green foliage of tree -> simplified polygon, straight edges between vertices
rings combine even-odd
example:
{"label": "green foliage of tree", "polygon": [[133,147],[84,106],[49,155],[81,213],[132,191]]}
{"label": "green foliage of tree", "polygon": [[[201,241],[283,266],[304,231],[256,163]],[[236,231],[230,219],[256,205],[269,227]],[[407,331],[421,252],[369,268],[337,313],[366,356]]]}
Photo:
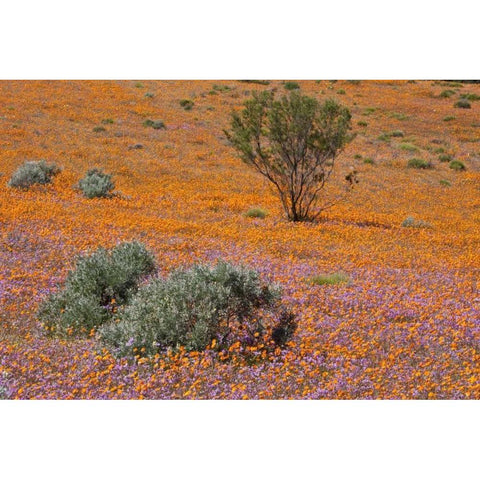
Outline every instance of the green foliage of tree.
{"label": "green foliage of tree", "polygon": [[[351,126],[351,115],[348,109],[331,99],[320,104],[315,98],[304,95],[297,91],[293,91],[288,95],[276,100],[272,91],[265,91],[254,95],[244,103],[244,108],[240,113],[232,112],[231,127],[225,134],[244,162],[255,169],[270,181],[279,196],[288,219],[294,221],[314,221],[324,209],[332,205],[336,201],[319,204],[320,194],[331,175],[337,158],[347,144],[353,137],[350,132]],[[345,179],[348,191],[357,183],[356,172],[352,171]]]}

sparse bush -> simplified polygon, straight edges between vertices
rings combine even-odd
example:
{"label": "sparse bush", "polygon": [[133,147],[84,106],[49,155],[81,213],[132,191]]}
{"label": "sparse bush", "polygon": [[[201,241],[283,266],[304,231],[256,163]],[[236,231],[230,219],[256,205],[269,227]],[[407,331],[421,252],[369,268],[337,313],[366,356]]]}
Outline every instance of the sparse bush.
{"label": "sparse bush", "polygon": [[181,107],[182,107],[187,111],[192,109],[194,105],[194,103],[192,100],[186,99],[181,99],[179,103]]}
{"label": "sparse bush", "polygon": [[452,169],[456,171],[461,171],[466,170],[464,163],[458,160],[452,160],[451,162],[450,160],[449,167]]}
{"label": "sparse bush", "polygon": [[458,108],[469,109],[471,108],[471,105],[469,101],[465,99],[459,99],[454,105],[454,107]]}
{"label": "sparse bush", "polygon": [[449,180],[443,179],[439,181],[442,186],[451,186],[451,182]]}
{"label": "sparse bush", "polygon": [[267,216],[267,212],[264,210],[260,208],[250,208],[245,214],[246,217],[253,218],[259,218],[263,219]]}
{"label": "sparse bush", "polygon": [[364,121],[359,121],[358,120],[357,125],[363,127],[367,127],[368,125],[368,123]]}
{"label": "sparse bush", "polygon": [[152,92],[148,92],[146,93],[145,93],[144,97],[149,98],[154,98],[154,94]]}
{"label": "sparse bush", "polygon": [[212,88],[213,88],[214,91],[221,92],[230,91],[231,89],[231,87],[227,85],[224,85],[214,84]]}
{"label": "sparse bush", "polygon": [[75,269],[69,272],[63,289],[50,295],[42,304],[39,311],[39,318],[49,333],[61,335],[86,334],[112,318],[118,307],[125,304],[137,290],[140,281],[156,269],[154,257],[140,242],[124,242],[109,250],[100,248],[91,254],[79,257]]}
{"label": "sparse bush", "polygon": [[349,276],[342,272],[339,272],[331,274],[324,274],[315,276],[310,279],[310,283],[317,285],[334,285],[341,284],[350,283],[350,279]]}
{"label": "sparse bush", "polygon": [[284,83],[284,88],[287,90],[293,90],[300,89],[300,85],[295,81],[288,81]]}
{"label": "sparse bush", "polygon": [[369,157],[367,157],[363,159],[363,163],[366,164],[373,164],[375,163],[373,159]]}
{"label": "sparse bush", "polygon": [[395,130],[391,132],[390,131],[390,136],[395,137],[404,137],[404,132],[400,130]]}
{"label": "sparse bush", "polygon": [[418,151],[418,147],[416,146],[411,143],[403,142],[405,143],[400,143],[399,148],[402,150],[412,152]]}
{"label": "sparse bush", "polygon": [[440,93],[439,97],[444,98],[449,98],[454,95],[455,95],[456,92],[453,90],[444,90]]}
{"label": "sparse bush", "polygon": [[95,168],[87,171],[86,175],[78,183],[78,187],[82,192],[84,196],[90,199],[97,197],[104,198],[111,196],[111,192],[114,190],[115,186],[112,180],[112,175],[104,173],[102,170]]}
{"label": "sparse bush", "polygon": [[453,159],[452,155],[448,154],[441,154],[443,155],[439,155],[439,161],[442,162],[449,162],[453,160]]}
{"label": "sparse bush", "polygon": [[248,83],[264,85],[269,85],[270,83],[270,81],[268,80],[240,80],[241,82]]}
{"label": "sparse bush", "polygon": [[137,82],[136,84],[135,82],[135,87],[138,88],[144,88],[144,86],[141,82]]}
{"label": "sparse bush", "polygon": [[92,130],[94,133],[98,133],[105,132],[106,130],[106,128],[102,126],[97,126],[92,129]]}
{"label": "sparse bush", "polygon": [[390,115],[391,117],[401,121],[406,120],[409,118],[408,116],[402,113],[394,112],[393,111]]}
{"label": "sparse bush", "polygon": [[106,118],[101,121],[102,124],[114,124],[114,120],[110,118]]}
{"label": "sparse bush", "polygon": [[431,228],[431,226],[429,223],[422,220],[416,220],[412,217],[407,217],[402,223],[402,227],[411,228]]}
{"label": "sparse bush", "polygon": [[480,100],[480,95],[470,93],[460,94],[460,98],[463,99],[470,101],[476,101]]}
{"label": "sparse bush", "polygon": [[143,124],[145,127],[150,127],[156,129],[166,129],[166,126],[163,121],[160,120],[154,121],[150,119],[148,119],[144,121]]}
{"label": "sparse bush", "polygon": [[378,140],[387,142],[390,141],[390,134],[388,133],[384,133],[378,136]]}
{"label": "sparse bush", "polygon": [[[353,136],[349,134],[351,115],[349,110],[333,100],[327,100],[322,104],[315,99],[294,91],[276,101],[273,92],[264,91],[245,102],[243,111],[232,113],[231,130],[224,132],[245,163],[255,169],[269,180],[279,196],[288,219],[294,221],[302,221],[315,220],[327,206],[332,206],[332,200],[319,206],[319,196],[333,169],[336,158]],[[351,190],[358,181],[354,170],[345,177],[347,191]]]}
{"label": "sparse bush", "polygon": [[423,159],[417,158],[413,158],[408,161],[408,164],[407,164],[409,168],[424,169],[428,169],[432,168],[432,164],[429,162]]}
{"label": "sparse bush", "polygon": [[261,319],[260,312],[275,311],[278,306],[280,298],[280,289],[274,285],[262,284],[257,272],[220,261],[214,266],[197,265],[187,270],[176,270],[166,278],[157,278],[147,285],[140,288],[138,292],[132,300],[120,313],[118,322],[109,322],[99,330],[100,339],[115,355],[132,357],[136,355],[149,356],[162,352],[169,348],[175,349],[182,346],[189,350],[204,350],[214,339],[219,349],[227,348],[237,341],[252,345],[257,339],[261,340],[266,328]]}
{"label": "sparse bush", "polygon": [[346,92],[344,89],[339,89],[337,92],[337,94],[343,95],[347,93]]}
{"label": "sparse bush", "polygon": [[55,163],[47,164],[45,160],[39,161],[28,161],[18,167],[7,184],[11,187],[22,189],[27,189],[35,184],[40,184],[42,185],[51,183],[53,177],[60,172],[60,168]]}
{"label": "sparse bush", "polygon": [[456,119],[456,117],[451,115],[447,115],[449,116],[445,116],[443,119],[443,121],[447,121],[445,122],[451,121]]}
{"label": "sparse bush", "polygon": [[152,125],[151,126],[152,128],[157,130],[162,129],[166,129],[166,126],[163,121],[159,120],[158,121],[154,121]]}
{"label": "sparse bush", "polygon": [[357,85],[361,83],[361,80],[347,80],[348,83],[355,85]]}
{"label": "sparse bush", "polygon": [[357,154],[354,155],[354,159],[358,159],[356,160],[362,159],[362,155],[357,153]]}

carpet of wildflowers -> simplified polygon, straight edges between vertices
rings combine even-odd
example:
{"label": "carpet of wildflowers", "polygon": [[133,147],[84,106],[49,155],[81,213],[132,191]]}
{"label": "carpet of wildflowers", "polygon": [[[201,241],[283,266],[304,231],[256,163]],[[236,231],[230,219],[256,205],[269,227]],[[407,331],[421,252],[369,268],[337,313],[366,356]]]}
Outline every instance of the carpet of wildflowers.
{"label": "carpet of wildflowers", "polygon": [[[353,166],[359,172],[360,184],[348,199],[327,211],[318,224],[292,224],[285,220],[276,198],[263,179],[243,165],[226,141],[222,130],[227,127],[231,109],[239,108],[251,91],[274,87],[283,92],[280,80],[265,85],[235,81],[0,81],[0,391],[4,397],[19,399],[277,399],[281,398],[344,399],[480,399],[480,102],[473,101],[471,109],[453,108],[460,93],[480,94],[480,85],[456,86],[456,97],[441,98],[442,82],[312,81],[299,82],[304,92],[321,98],[334,97],[350,107],[357,136],[340,159],[339,175]],[[114,358],[91,337],[86,339],[47,338],[35,314],[40,302],[61,283],[79,253],[131,239],[141,240],[154,252],[162,273],[199,261],[212,262],[219,258],[256,268],[264,279],[280,283],[284,289],[283,301],[298,314],[299,327],[288,348],[272,350],[234,345],[229,351],[181,352],[134,363]],[[7,181],[20,163],[43,159],[63,167],[51,184],[24,191],[8,188]],[[89,168],[100,167],[113,174],[120,195],[107,199],[88,199],[72,188]],[[316,285],[308,280],[317,275],[342,271],[351,281],[335,285]],[[437,159],[441,149],[466,164],[466,172],[455,172]],[[431,161],[434,169],[417,170],[406,167],[412,156]],[[401,223],[410,216],[427,223],[429,228],[404,228]],[[267,218],[248,218],[243,214],[255,206],[268,212]],[[165,122],[166,129],[156,129],[143,124],[148,119]],[[195,105],[187,111],[179,103],[190,98]],[[403,135],[381,136],[399,130]]]}

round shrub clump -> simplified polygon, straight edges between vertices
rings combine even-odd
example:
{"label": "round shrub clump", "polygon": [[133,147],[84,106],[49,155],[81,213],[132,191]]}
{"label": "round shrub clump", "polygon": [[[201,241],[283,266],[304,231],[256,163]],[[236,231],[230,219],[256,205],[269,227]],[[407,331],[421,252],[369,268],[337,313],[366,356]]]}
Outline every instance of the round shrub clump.
{"label": "round shrub clump", "polygon": [[110,197],[112,191],[116,187],[112,181],[112,175],[104,173],[101,169],[94,168],[87,171],[86,176],[78,182],[78,187],[82,192],[84,196],[90,199],[97,197],[101,198]]}
{"label": "round shrub clump", "polygon": [[408,164],[407,164],[409,168],[424,169],[428,169],[432,168],[432,164],[423,159],[417,158],[413,158],[408,161]]}
{"label": "round shrub clump", "polygon": [[[119,321],[106,323],[99,331],[100,340],[116,355],[121,357],[150,356],[167,350],[183,347],[188,351],[202,351],[214,342],[221,349],[227,348],[236,342],[251,345],[262,338],[265,328],[261,319],[263,313],[277,309],[280,298],[279,287],[262,283],[257,272],[220,261],[214,266],[196,265],[189,269],[181,269],[173,272],[166,278],[157,278],[147,285],[141,287],[130,303],[120,312]],[[283,312],[278,323],[274,329],[276,333],[273,339],[277,343],[289,336],[295,329],[293,317],[287,312]]]}
{"label": "round shrub clump", "polygon": [[465,99],[459,99],[454,105],[454,107],[459,108],[470,109],[471,107],[471,105],[469,101]]}
{"label": "round shrub clump", "polygon": [[439,157],[439,161],[442,162],[449,162],[453,160],[453,159],[452,155],[448,154],[441,154]]}
{"label": "round shrub clump", "polygon": [[27,189],[35,184],[40,184],[42,185],[51,183],[53,177],[60,172],[60,168],[53,163],[48,165],[44,159],[40,161],[28,161],[18,167],[7,184],[11,187],[22,189]]}
{"label": "round shrub clump", "polygon": [[300,85],[295,81],[288,81],[284,83],[284,88],[287,90],[293,90],[300,89]]}
{"label": "round shrub clump", "polygon": [[251,218],[258,218],[263,219],[269,214],[264,209],[260,208],[250,208],[245,214],[246,217]]}
{"label": "round shrub clump", "polygon": [[180,106],[182,106],[187,111],[192,109],[194,105],[194,101],[188,99],[184,99],[179,102]]}
{"label": "round shrub clump", "polygon": [[454,170],[457,171],[461,171],[466,170],[464,163],[458,160],[453,160],[449,163],[449,167]]}
{"label": "round shrub clump", "polygon": [[122,243],[110,250],[100,248],[91,254],[79,257],[74,270],[68,273],[63,289],[51,294],[42,304],[39,310],[39,318],[49,333],[60,335],[87,334],[113,317],[117,308],[128,302],[137,289],[141,280],[156,270],[156,266],[154,257],[143,244],[135,241]]}

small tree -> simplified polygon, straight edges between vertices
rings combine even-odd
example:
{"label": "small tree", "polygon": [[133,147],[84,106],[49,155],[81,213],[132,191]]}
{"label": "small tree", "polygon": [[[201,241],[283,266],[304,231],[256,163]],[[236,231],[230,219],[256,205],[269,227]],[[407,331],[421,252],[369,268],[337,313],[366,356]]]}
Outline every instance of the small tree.
{"label": "small tree", "polygon": [[[334,204],[334,200],[319,206],[318,200],[321,192],[333,171],[336,159],[346,145],[353,137],[349,132],[351,128],[351,115],[348,109],[333,100],[327,100],[321,105],[316,99],[303,95],[297,91],[292,91],[288,97],[284,96],[279,100],[275,100],[273,92],[265,91],[246,101],[240,114],[232,113],[231,129],[224,132],[245,163],[253,167],[272,183],[279,196],[289,220],[296,221],[315,220],[324,209]],[[345,178],[349,190],[357,183],[356,172],[352,171]]]}

